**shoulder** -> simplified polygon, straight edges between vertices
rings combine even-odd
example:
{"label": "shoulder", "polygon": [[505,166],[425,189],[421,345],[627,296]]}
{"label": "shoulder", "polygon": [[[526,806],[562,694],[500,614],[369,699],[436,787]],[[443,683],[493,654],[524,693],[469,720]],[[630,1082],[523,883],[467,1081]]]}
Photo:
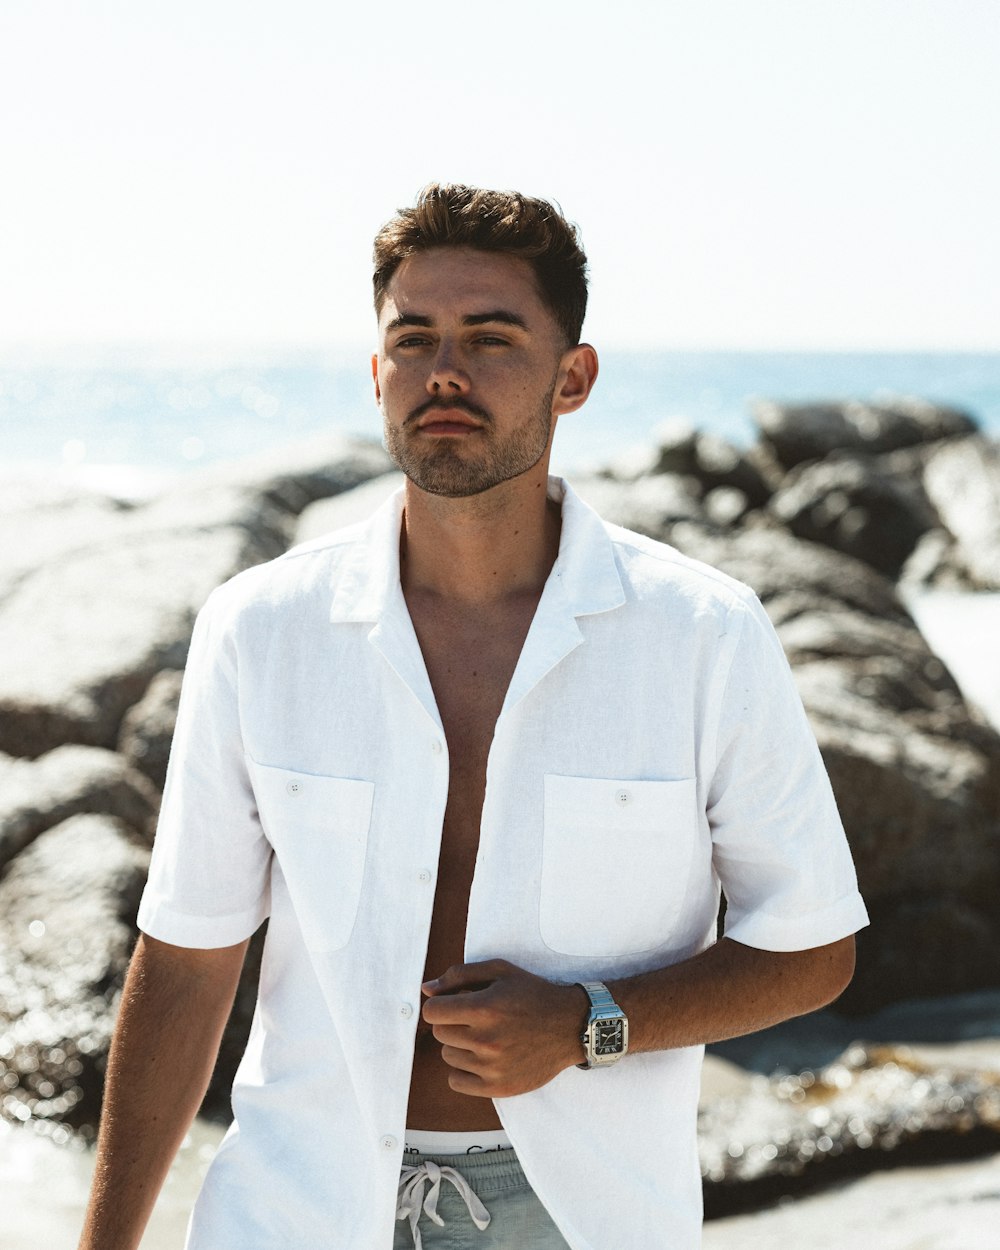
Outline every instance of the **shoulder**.
{"label": "shoulder", "polygon": [[630,598],[696,614],[741,617],[748,612],[754,616],[762,610],[756,595],[750,587],[710,565],[685,555],[673,546],[605,521],[603,525],[612,546],[619,571]]}
{"label": "shoulder", "polygon": [[605,522],[605,527],[613,548],[627,602],[640,637],[655,637],[658,651],[669,653],[672,663],[687,662],[708,666],[724,688],[733,674],[772,693],[790,678],[789,664],[780,641],[762,603],[751,587],[710,565],[680,553],[675,547]]}
{"label": "shoulder", "polygon": [[347,568],[352,567],[366,544],[367,523],[361,522],[293,547],[281,556],[238,573],[213,591],[202,612],[218,621],[232,624],[240,620],[262,618],[303,610],[312,602],[329,607],[331,596]]}

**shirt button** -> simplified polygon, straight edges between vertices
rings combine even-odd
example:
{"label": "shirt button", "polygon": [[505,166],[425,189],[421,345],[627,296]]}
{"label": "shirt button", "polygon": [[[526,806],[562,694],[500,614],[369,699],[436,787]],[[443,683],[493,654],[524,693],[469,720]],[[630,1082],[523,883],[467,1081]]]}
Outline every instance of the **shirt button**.
{"label": "shirt button", "polygon": [[380,1144],[383,1150],[387,1151],[394,1151],[397,1147],[397,1141],[395,1137],[391,1135],[386,1135],[381,1138]]}
{"label": "shirt button", "polygon": [[408,1003],[402,1003],[398,1012],[403,1019],[408,1019],[412,1017],[413,1013],[413,1007]]}
{"label": "shirt button", "polygon": [[622,806],[626,806],[631,802],[632,796],[629,790],[621,789],[616,792],[614,798],[617,805]]}
{"label": "shirt button", "polygon": [[297,780],[290,780],[286,785],[286,791],[288,794],[293,796],[299,794],[303,789],[303,783]]}
{"label": "shirt button", "polygon": [[417,879],[422,883],[427,883],[431,881],[432,875],[430,871],[425,869],[418,872]]}
{"label": "shirt button", "polygon": [[434,739],[431,744],[431,750],[436,755],[440,755],[443,750],[443,745],[439,739]]}

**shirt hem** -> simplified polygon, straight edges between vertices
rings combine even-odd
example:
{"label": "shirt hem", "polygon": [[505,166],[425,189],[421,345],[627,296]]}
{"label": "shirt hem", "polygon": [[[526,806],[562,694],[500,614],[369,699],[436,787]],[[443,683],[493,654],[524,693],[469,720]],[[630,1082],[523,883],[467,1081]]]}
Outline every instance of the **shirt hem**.
{"label": "shirt hem", "polygon": [[776,952],[785,952],[808,949],[829,944],[848,936],[867,926],[869,918],[860,894],[854,893],[839,900],[820,911],[785,919],[758,912],[730,921],[731,913],[727,913],[725,936],[746,945]]}
{"label": "shirt hem", "polygon": [[253,935],[268,914],[268,909],[262,902],[244,911],[211,917],[192,916],[175,910],[163,901],[147,894],[143,896],[138,913],[137,922],[139,930],[156,939],[174,945],[193,948],[211,949],[234,945]]}

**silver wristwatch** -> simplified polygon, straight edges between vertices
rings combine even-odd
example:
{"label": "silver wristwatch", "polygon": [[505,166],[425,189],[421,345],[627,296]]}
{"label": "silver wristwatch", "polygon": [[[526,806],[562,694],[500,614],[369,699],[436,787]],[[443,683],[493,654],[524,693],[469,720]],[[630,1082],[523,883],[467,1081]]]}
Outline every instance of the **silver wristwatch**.
{"label": "silver wristwatch", "polygon": [[590,999],[591,1007],[580,1039],[586,1052],[586,1061],[576,1066],[585,1069],[610,1065],[621,1059],[628,1051],[628,1018],[615,1001],[604,983],[600,982],[578,983]]}

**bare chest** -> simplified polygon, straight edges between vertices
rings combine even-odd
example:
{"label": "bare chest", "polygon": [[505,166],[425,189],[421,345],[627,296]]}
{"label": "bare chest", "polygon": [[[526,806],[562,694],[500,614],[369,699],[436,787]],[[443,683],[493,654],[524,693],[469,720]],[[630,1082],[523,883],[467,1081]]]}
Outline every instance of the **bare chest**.
{"label": "bare chest", "polygon": [[443,831],[439,877],[439,896],[449,880],[453,886],[437,904],[464,914],[478,844],[488,758],[496,724],[537,603],[534,596],[494,612],[452,613],[417,602],[411,604],[411,613],[449,748],[449,791]]}
{"label": "bare chest", "polygon": [[453,786],[461,786],[480,774],[485,778],[485,767],[495,727],[530,624],[530,613],[522,619],[462,621],[414,621],[428,674],[448,742]]}
{"label": "bare chest", "polygon": [[[425,961],[425,978],[439,977],[448,967],[463,962],[469,903],[478,850],[489,753],[496,725],[537,604],[535,595],[495,613],[466,614],[447,612],[408,596],[410,610],[449,748],[449,788],[442,833],[434,902]],[[459,1094],[449,1088],[447,1067],[428,1025],[421,1019],[417,1030],[407,1123],[414,1127],[467,1130],[500,1126],[490,1101]]]}

